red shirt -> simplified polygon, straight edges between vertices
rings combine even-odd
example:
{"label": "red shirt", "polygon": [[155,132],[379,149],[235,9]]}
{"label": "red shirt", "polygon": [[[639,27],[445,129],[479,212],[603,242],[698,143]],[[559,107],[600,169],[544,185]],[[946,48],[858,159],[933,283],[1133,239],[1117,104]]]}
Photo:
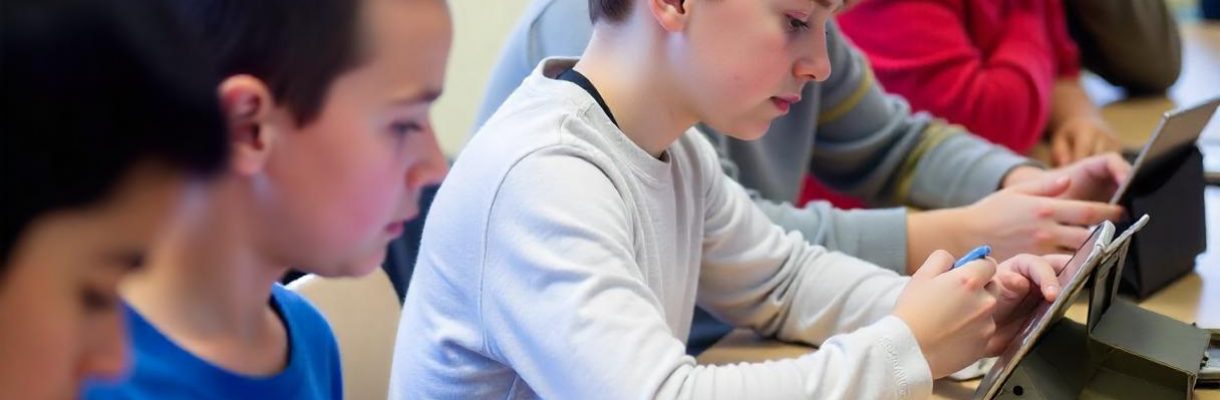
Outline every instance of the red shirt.
{"label": "red shirt", "polygon": [[865,0],[837,18],[842,30],[868,57],[879,81],[888,91],[905,97],[916,111],[925,111],[966,128],[978,135],[1020,153],[1028,153],[1045,129],[1050,113],[1052,90],[1058,77],[1075,78],[1080,73],[1078,50],[1068,34],[1061,0]]}
{"label": "red shirt", "polygon": [[[868,58],[879,82],[889,92],[905,97],[915,111],[926,111],[949,122],[962,125],[975,134],[1020,153],[1026,153],[1037,143],[1049,119],[1053,85],[1058,78],[1076,78],[1080,71],[1078,50],[1068,34],[1062,2],[1058,0],[865,0],[838,17],[839,26]],[[834,198],[835,205],[858,205],[831,194],[817,183],[807,186],[799,200],[801,204],[812,198]]]}

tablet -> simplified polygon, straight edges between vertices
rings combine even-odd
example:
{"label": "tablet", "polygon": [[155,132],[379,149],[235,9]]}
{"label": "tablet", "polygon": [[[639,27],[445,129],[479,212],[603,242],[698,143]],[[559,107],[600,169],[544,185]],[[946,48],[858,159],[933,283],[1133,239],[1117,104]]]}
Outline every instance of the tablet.
{"label": "tablet", "polygon": [[1106,254],[1114,253],[1126,242],[1130,240],[1132,236],[1146,225],[1150,219],[1149,214],[1144,214],[1124,230],[1121,234],[1110,241],[1105,251]]}
{"label": "tablet", "polygon": [[1162,118],[1158,126],[1135,160],[1131,175],[1119,188],[1112,197],[1110,204],[1119,204],[1127,199],[1123,198],[1131,184],[1150,177],[1164,163],[1173,160],[1175,155],[1189,149],[1188,145],[1192,144],[1197,140],[1220,103],[1220,97],[1186,109],[1167,112]]}
{"label": "tablet", "polygon": [[1095,228],[1089,238],[1077,250],[1058,276],[1061,292],[1052,303],[1042,303],[1033,313],[1030,319],[1020,333],[1015,336],[980,383],[975,393],[975,399],[989,399],[997,395],[1003,384],[1014,370],[1017,364],[1032,348],[1045,331],[1062,317],[1084,284],[1094,268],[1098,265],[1114,233],[1115,228],[1113,224],[1107,221]]}

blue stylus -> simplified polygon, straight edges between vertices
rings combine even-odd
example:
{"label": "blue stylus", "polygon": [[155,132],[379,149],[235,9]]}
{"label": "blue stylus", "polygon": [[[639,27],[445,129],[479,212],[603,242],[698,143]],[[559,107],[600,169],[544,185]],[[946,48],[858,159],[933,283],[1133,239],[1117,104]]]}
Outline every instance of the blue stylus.
{"label": "blue stylus", "polygon": [[991,249],[989,245],[981,245],[968,253],[955,262],[952,269],[958,268],[973,261],[982,259],[990,255]]}

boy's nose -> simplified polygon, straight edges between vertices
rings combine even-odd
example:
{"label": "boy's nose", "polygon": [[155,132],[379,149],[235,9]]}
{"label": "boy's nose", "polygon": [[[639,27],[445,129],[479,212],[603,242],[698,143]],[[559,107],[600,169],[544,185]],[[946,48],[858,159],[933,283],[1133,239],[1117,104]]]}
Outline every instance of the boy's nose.
{"label": "boy's nose", "polygon": [[831,73],[831,65],[827,46],[828,40],[826,31],[824,31],[807,41],[799,56],[797,58],[794,66],[793,73],[797,79],[803,83],[811,81],[816,82],[821,82],[827,80]]}
{"label": "boy's nose", "polygon": [[408,170],[406,178],[406,183],[409,191],[419,191],[426,187],[436,185],[440,183],[446,175],[448,171],[448,164],[441,150],[434,134],[429,134],[430,140],[422,144],[428,148],[424,149],[419,161]]}
{"label": "boy's nose", "polygon": [[825,45],[820,45],[818,51],[810,56],[799,58],[794,67],[794,75],[803,82],[813,81],[814,82],[821,82],[827,80],[831,73],[831,67]]}

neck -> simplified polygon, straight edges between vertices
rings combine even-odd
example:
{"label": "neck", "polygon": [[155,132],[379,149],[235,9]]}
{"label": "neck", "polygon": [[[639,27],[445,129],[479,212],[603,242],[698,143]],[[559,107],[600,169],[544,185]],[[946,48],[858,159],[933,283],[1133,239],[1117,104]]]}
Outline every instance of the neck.
{"label": "neck", "polygon": [[662,47],[650,43],[663,43],[663,33],[641,27],[629,26],[637,22],[626,21],[618,25],[601,24],[595,27],[591,42],[574,68],[593,83],[614,115],[621,129],[630,140],[654,157],[658,157],[687,130],[696,123],[697,119],[684,102],[674,81],[652,60],[666,60]]}
{"label": "neck", "polygon": [[259,219],[251,217],[235,196],[240,189],[227,178],[221,178],[209,192],[205,201],[195,205],[190,216],[169,231],[144,270],[123,284],[123,297],[143,315],[168,334],[189,339],[207,340],[223,337],[232,340],[254,342],[267,335],[268,317],[276,318],[268,304],[271,287],[286,270],[285,266],[274,265],[255,250],[256,236],[252,230]]}

